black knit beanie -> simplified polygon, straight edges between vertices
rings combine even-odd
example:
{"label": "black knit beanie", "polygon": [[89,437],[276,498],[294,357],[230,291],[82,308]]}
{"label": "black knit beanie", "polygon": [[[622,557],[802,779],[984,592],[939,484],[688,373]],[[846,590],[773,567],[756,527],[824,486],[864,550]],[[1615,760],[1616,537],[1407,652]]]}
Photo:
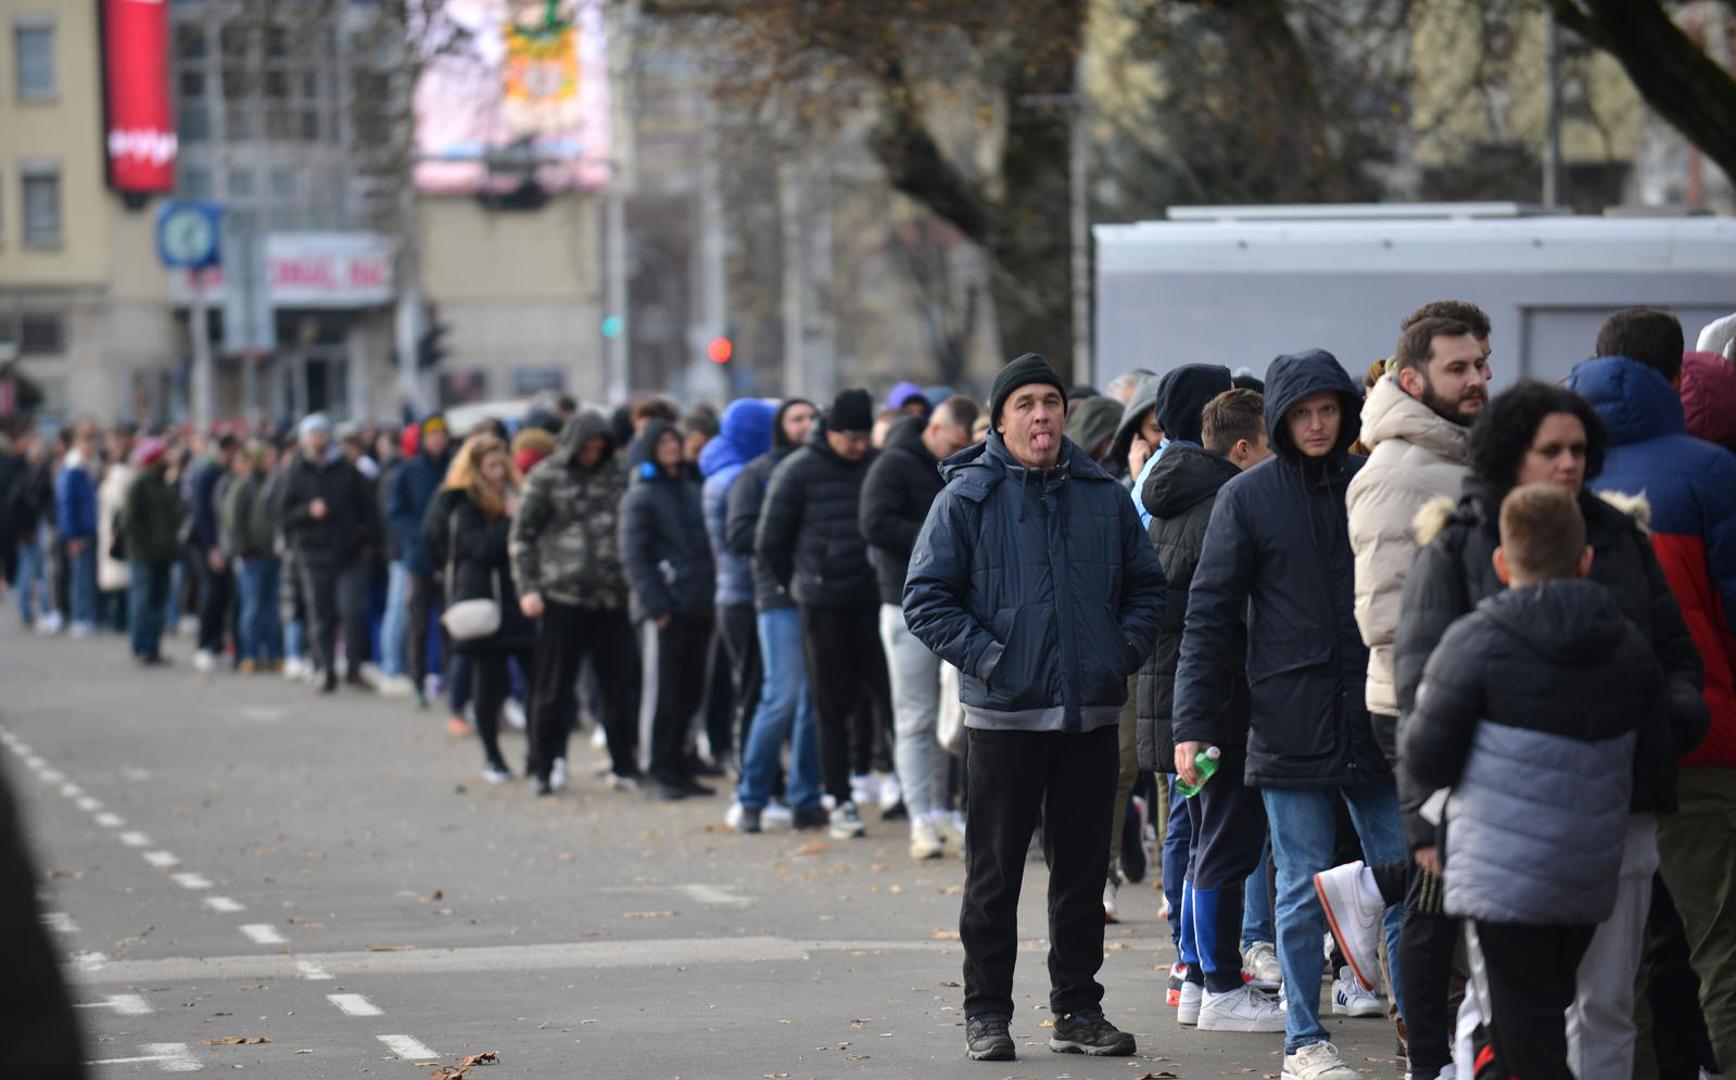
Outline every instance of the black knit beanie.
{"label": "black knit beanie", "polygon": [[847,389],[840,392],[834,400],[826,421],[827,430],[842,433],[866,433],[872,430],[874,420],[872,398],[868,391],[861,389]]}
{"label": "black knit beanie", "polygon": [[998,428],[1000,414],[1004,405],[1010,396],[1021,387],[1034,383],[1044,383],[1054,386],[1061,395],[1065,406],[1068,392],[1060,377],[1040,354],[1026,353],[1006,365],[997,375],[992,385],[989,414],[991,429]]}

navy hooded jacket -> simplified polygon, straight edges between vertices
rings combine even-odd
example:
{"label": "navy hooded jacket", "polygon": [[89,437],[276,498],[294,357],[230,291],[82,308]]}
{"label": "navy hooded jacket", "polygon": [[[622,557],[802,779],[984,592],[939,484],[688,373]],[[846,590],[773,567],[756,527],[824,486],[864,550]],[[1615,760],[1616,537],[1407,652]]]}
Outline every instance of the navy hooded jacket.
{"label": "navy hooded jacket", "polygon": [[[1300,789],[1342,786],[1390,774],[1373,736],[1364,700],[1368,655],[1354,618],[1354,562],[1348,536],[1345,490],[1364,459],[1347,453],[1359,432],[1359,394],[1332,354],[1311,350],[1277,358],[1268,372],[1264,417],[1274,456],[1229,481],[1220,490],[1208,524],[1193,580],[1176,678],[1174,724],[1178,730],[1199,730],[1222,708],[1223,678],[1235,668],[1239,626],[1246,610],[1246,665],[1252,707],[1245,779],[1249,786]],[[1337,394],[1341,403],[1339,436],[1328,456],[1307,459],[1290,438],[1284,418],[1300,401],[1322,391]]]}
{"label": "navy hooded jacket", "polygon": [[1117,723],[1127,692],[1127,679],[1150,654],[1164,605],[1165,583],[1157,556],[1124,491],[1078,447],[1064,438],[1058,465],[1044,472],[1026,468],[1014,459],[997,432],[941,464],[946,485],[933,504],[912,552],[903,598],[905,621],[912,634],[961,672],[961,696],[967,726],[1000,730],[1082,732]]}

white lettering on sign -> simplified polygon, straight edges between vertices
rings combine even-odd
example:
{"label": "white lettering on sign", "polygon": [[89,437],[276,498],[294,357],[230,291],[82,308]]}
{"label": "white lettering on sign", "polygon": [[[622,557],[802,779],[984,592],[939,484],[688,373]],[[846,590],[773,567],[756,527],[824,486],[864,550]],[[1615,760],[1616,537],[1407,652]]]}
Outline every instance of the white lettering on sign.
{"label": "white lettering on sign", "polygon": [[109,133],[107,141],[110,156],[119,159],[134,158],[159,166],[172,162],[176,157],[178,149],[178,136],[173,132],[146,130],[115,129]]}

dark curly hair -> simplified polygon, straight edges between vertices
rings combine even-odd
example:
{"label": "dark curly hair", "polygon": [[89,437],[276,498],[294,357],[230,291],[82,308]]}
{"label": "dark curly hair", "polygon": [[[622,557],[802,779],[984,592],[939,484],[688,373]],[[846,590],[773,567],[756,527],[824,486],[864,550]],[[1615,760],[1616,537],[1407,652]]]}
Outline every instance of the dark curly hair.
{"label": "dark curly hair", "polygon": [[1485,486],[1495,507],[1514,485],[1514,479],[1542,421],[1550,414],[1567,413],[1580,418],[1587,435],[1585,482],[1589,485],[1603,470],[1608,435],[1602,419],[1584,398],[1558,385],[1527,378],[1493,398],[1477,418],[1470,434],[1469,446],[1471,471]]}

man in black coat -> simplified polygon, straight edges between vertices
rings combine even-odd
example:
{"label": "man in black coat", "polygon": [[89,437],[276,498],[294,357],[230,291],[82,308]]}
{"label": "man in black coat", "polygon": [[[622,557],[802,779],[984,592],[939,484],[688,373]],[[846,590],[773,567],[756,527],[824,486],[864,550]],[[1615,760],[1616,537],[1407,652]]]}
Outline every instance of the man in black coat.
{"label": "man in black coat", "polygon": [[[857,773],[867,773],[877,732],[875,719],[890,712],[890,688],[877,631],[876,584],[858,523],[862,485],[870,465],[869,437],[873,422],[872,399],[865,390],[841,391],[805,446],[775,468],[756,533],[756,552],[779,583],[787,588],[799,607],[809,677],[818,721],[819,749],[824,787],[835,803],[830,822],[832,837],[843,839],[865,834],[850,783],[852,763]],[[865,697],[873,709],[860,709]]]}
{"label": "man in black coat", "polygon": [[947,786],[952,758],[936,739],[940,708],[941,659],[908,630],[901,607],[910,554],[932,504],[942,489],[939,463],[969,446],[978,408],[968,397],[949,397],[927,419],[912,417],[898,422],[890,431],[884,450],[868,471],[862,492],[860,523],[880,583],[879,629],[891,677],[894,711],[896,770],[910,817],[912,858],[923,859],[944,855],[946,841],[963,842],[948,811]]}
{"label": "man in black coat", "polygon": [[[1278,357],[1268,371],[1264,418],[1274,457],[1231,480],[1218,492],[1191,587],[1176,681],[1174,725],[1195,732],[1210,724],[1240,657],[1239,631],[1246,613],[1250,722],[1245,781],[1262,792],[1278,875],[1276,911],[1279,957],[1288,996],[1285,1074],[1310,1080],[1354,1080],[1317,1017],[1324,917],[1313,887],[1313,876],[1333,865],[1335,799],[1344,799],[1371,863],[1401,858],[1405,850],[1393,777],[1372,735],[1364,698],[1368,656],[1354,617],[1354,570],[1345,504],[1346,488],[1363,459],[1347,453],[1359,430],[1357,389],[1334,357],[1320,349]],[[1396,955],[1401,911],[1386,916],[1389,955]]]}
{"label": "man in black coat", "polygon": [[988,441],[951,457],[942,468],[947,485],[935,502],[912,553],[904,597],[904,619],[914,635],[960,671],[968,738],[967,883],[961,914],[968,1055],[979,1060],[1009,1060],[1015,1053],[1008,1026],[1018,933],[1016,913],[1029,839],[1041,815],[1049,870],[1051,1050],[1116,1056],[1134,1054],[1134,1039],[1105,1020],[1096,974],[1102,963],[1104,923],[1099,894],[1108,869],[1110,821],[1118,760],[1117,727],[1130,676],[1144,661],[1160,622],[1164,589],[1162,570],[1125,491],[1064,436],[1065,386],[1042,357],[1027,353],[1004,368],[993,384]]}
{"label": "man in black coat", "polygon": [[374,528],[378,519],[371,485],[348,459],[332,447],[330,419],[316,412],[300,424],[301,452],[290,467],[282,495],[283,528],[299,559],[309,624],[308,635],[317,668],[324,672],[320,692],[329,693],[336,689],[336,630],[342,619],[349,683],[365,687],[359,667],[368,657],[367,620],[369,549],[376,541]]}
{"label": "man in black coat", "polygon": [[1182,1005],[1194,1004],[1200,1031],[1284,1031],[1284,1014],[1275,1001],[1244,985],[1241,943],[1243,881],[1261,864],[1266,825],[1260,795],[1243,784],[1248,718],[1248,689],[1240,658],[1245,646],[1245,629],[1236,627],[1231,666],[1219,688],[1216,708],[1183,724],[1174,718],[1174,687],[1192,581],[1204,548],[1207,526],[1220,488],[1271,454],[1263,425],[1263,400],[1257,392],[1231,389],[1215,397],[1203,409],[1202,447],[1178,440],[1165,447],[1140,494],[1153,520],[1150,530],[1170,590],[1152,658],[1138,679],[1138,755],[1141,768],[1176,774],[1197,785],[1196,755],[1210,746],[1219,749],[1218,772],[1180,816],[1190,825],[1190,858],[1181,895],[1182,954],[1188,967]]}

